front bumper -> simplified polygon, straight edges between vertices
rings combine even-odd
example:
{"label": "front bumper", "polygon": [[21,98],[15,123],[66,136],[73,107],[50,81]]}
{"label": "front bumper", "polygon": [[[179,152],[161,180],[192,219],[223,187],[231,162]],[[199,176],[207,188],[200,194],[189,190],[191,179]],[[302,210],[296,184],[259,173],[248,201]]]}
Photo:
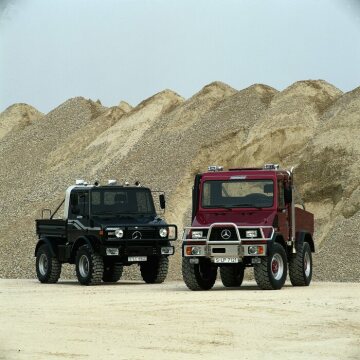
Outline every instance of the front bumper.
{"label": "front bumper", "polygon": [[[275,229],[271,226],[238,226],[233,223],[215,223],[206,228],[194,227],[189,227],[184,229],[183,244],[183,256],[191,258],[207,258],[216,263],[230,263],[232,258],[239,260],[234,262],[241,262],[248,258],[257,258],[267,255],[268,247],[268,243],[273,237]],[[215,228],[214,233],[219,233],[219,229],[231,229],[235,235],[231,240],[225,240],[219,236],[214,238],[212,233]],[[259,235],[255,238],[244,238],[241,234],[249,230],[256,230]],[[206,238],[199,238],[195,239],[191,237],[192,231],[200,231],[206,232]]]}
{"label": "front bumper", "polygon": [[105,245],[101,245],[99,251],[101,256],[113,259],[114,261],[126,264],[133,261],[129,261],[130,258],[142,257],[147,259],[155,257],[165,256],[169,256],[174,255],[175,251],[175,247],[168,244],[139,245],[111,244],[107,244]]}

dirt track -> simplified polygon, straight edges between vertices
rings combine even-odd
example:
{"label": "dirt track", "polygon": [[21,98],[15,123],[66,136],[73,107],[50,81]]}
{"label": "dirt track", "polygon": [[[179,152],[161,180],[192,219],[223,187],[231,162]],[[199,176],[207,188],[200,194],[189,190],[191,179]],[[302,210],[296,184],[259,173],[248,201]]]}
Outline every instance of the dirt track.
{"label": "dirt track", "polygon": [[211,292],[191,292],[180,282],[170,282],[160,285],[148,285],[138,282],[120,282],[114,285],[103,285],[95,287],[83,287],[74,282],[68,281],[53,285],[42,285],[34,280],[0,280],[0,359],[167,359],[326,359],[360,359],[360,284],[348,283],[314,283],[308,288],[285,287],[280,291],[260,291],[251,283],[247,283],[240,289],[224,289],[219,282]]}

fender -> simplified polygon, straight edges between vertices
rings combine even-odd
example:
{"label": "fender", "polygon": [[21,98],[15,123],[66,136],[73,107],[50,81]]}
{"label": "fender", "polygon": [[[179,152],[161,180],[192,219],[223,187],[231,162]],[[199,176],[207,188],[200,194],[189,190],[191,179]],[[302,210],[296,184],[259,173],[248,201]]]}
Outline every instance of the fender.
{"label": "fender", "polygon": [[268,250],[266,251],[269,251],[271,247],[272,247],[274,243],[277,243],[283,246],[286,252],[286,243],[282,234],[278,232],[274,232],[272,239],[268,241]]}
{"label": "fender", "polygon": [[313,239],[311,233],[308,233],[310,232],[299,230],[301,231],[296,232],[295,241],[295,245],[298,244],[300,244],[304,242],[308,242],[310,246],[312,252],[315,252],[315,247]]}
{"label": "fender", "polygon": [[96,237],[90,236],[81,236],[72,244],[71,251],[71,258],[75,258],[76,254],[77,251],[80,246],[85,245],[85,244],[89,246],[91,252],[94,252],[98,244],[97,245],[98,240]]}
{"label": "fender", "polygon": [[52,256],[55,257],[56,257],[56,253],[52,243],[47,237],[41,237],[38,241],[36,246],[34,255],[36,258],[37,254],[37,253],[41,245],[46,244],[49,248]]}

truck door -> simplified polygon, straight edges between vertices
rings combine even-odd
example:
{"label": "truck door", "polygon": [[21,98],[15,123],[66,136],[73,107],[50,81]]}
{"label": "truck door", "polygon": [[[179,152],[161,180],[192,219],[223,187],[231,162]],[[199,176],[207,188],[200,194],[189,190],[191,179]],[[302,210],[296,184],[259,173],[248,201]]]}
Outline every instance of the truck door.
{"label": "truck door", "polygon": [[85,229],[89,227],[89,192],[82,190],[76,190],[71,193],[70,198],[69,210],[68,219],[69,231],[75,232],[74,236],[81,232],[83,233]]}
{"label": "truck door", "polygon": [[282,179],[278,179],[278,220],[279,232],[284,236],[284,240],[286,241],[288,240],[290,235],[289,218],[289,211],[287,207],[285,202],[284,189],[284,180]]}

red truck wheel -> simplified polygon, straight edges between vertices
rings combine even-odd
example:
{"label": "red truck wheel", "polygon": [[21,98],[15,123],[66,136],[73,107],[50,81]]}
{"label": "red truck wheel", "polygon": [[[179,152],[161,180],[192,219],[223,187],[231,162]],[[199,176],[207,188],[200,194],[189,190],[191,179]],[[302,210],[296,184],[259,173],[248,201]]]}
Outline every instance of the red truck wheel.
{"label": "red truck wheel", "polygon": [[312,257],[310,245],[306,242],[301,242],[297,247],[297,253],[292,255],[289,261],[289,274],[290,280],[293,286],[307,286],[310,284],[312,277]]}
{"label": "red truck wheel", "polygon": [[268,290],[277,290],[282,288],[286,280],[287,272],[287,258],[286,253],[283,247],[279,243],[274,243],[271,247],[268,256],[261,258],[261,262],[258,264],[254,264],[254,271],[255,279],[258,285],[261,289]]}
{"label": "red truck wheel", "polygon": [[238,287],[242,284],[244,276],[244,271],[245,269],[243,264],[238,264],[234,265],[225,265],[221,267],[220,268],[220,274],[221,280],[224,286],[227,287]]}
{"label": "red truck wheel", "polygon": [[211,289],[214,285],[216,280],[217,274],[217,267],[213,265],[210,261],[204,259],[200,259],[199,264],[191,264],[188,258],[183,258],[182,263],[182,272],[184,281],[187,287],[191,290],[197,291],[202,290],[207,290]]}

